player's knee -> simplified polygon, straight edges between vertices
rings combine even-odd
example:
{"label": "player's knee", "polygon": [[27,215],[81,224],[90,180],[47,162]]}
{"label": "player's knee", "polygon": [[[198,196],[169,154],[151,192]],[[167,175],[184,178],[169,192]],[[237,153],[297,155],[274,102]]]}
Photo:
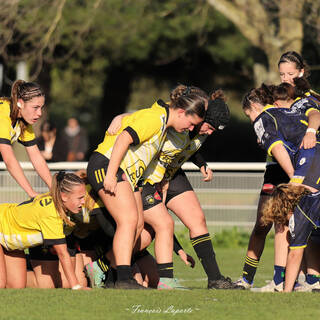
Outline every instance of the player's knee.
{"label": "player's knee", "polygon": [[167,216],[164,216],[160,219],[159,220],[156,226],[155,225],[156,232],[163,231],[167,232],[171,234],[173,234],[174,228],[174,222],[173,218],[169,215],[165,215]]}

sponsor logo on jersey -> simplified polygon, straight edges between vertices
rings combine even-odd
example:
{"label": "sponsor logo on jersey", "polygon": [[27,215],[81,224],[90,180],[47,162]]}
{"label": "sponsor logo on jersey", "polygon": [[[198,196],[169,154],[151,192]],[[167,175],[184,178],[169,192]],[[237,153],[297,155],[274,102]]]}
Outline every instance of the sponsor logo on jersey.
{"label": "sponsor logo on jersey", "polygon": [[303,165],[306,161],[306,158],[304,157],[300,159],[299,164],[299,165]]}
{"label": "sponsor logo on jersey", "polygon": [[39,202],[42,207],[45,207],[52,203],[52,198],[44,198],[39,201]]}

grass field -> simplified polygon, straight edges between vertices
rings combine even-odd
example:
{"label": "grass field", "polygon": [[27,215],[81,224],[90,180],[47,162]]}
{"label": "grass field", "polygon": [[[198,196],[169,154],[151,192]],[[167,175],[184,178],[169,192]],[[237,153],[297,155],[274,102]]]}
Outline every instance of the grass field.
{"label": "grass field", "polygon": [[[38,289],[10,290],[0,290],[1,307],[0,312],[0,319],[47,320],[66,319],[70,320],[123,319],[211,319],[215,320],[228,319],[277,319],[288,319],[292,320],[309,319],[316,319],[320,317],[319,302],[320,296],[316,293],[254,293],[246,291],[207,291],[205,275],[198,261],[194,270],[185,266],[176,258],[175,263],[175,276],[181,279],[183,284],[191,289],[187,291],[159,291],[155,290],[133,291],[96,289],[89,291],[73,291],[65,289],[42,290]],[[235,280],[239,277],[242,269],[243,260],[246,248],[215,248],[219,264],[223,274]],[[255,286],[261,286],[272,277],[273,250],[269,241],[262,258],[256,277]],[[187,246],[187,251],[195,257],[191,248]]]}

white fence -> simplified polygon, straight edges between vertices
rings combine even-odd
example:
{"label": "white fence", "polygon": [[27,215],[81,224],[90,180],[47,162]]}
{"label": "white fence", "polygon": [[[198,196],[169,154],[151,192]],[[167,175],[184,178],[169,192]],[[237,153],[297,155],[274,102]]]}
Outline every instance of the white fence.
{"label": "white fence", "polygon": [[[231,226],[246,227],[251,227],[254,223],[256,215],[256,210],[265,167],[265,163],[208,163],[209,167],[214,171],[214,179],[210,182],[206,182],[202,181],[202,176],[195,165],[187,162],[183,167],[187,174],[194,189],[198,196],[203,209],[206,215],[208,225],[214,226],[220,228]],[[8,173],[5,169],[4,163],[0,162],[0,203],[9,202],[21,202],[26,200],[27,196]],[[33,169],[32,165],[27,162],[20,162],[28,179],[36,191],[40,192],[47,192],[47,187],[39,177]],[[87,162],[64,162],[62,163],[50,163],[49,167],[53,172],[59,170],[73,170],[86,169]]]}

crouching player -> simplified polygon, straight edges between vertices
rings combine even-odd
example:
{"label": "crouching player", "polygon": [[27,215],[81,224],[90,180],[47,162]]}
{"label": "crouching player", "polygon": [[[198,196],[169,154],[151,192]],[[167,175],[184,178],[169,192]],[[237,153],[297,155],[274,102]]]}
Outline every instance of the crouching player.
{"label": "crouching player", "polygon": [[[307,246],[308,239],[314,229],[320,228],[320,191],[313,193],[303,186],[288,184],[280,184],[275,190],[272,197],[267,203],[264,209],[262,219],[265,224],[273,222],[283,226],[289,226],[291,236],[285,274],[285,279],[284,292],[292,292],[299,271],[304,251]],[[319,277],[308,275],[315,280],[312,286],[312,291],[320,291]]]}
{"label": "crouching player", "polygon": [[27,280],[26,262],[24,249],[41,244],[52,245],[57,254],[69,284],[72,289],[85,289],[79,283],[76,277],[69,254],[67,250],[66,239],[63,230],[63,223],[72,226],[73,224],[69,219],[69,215],[80,213],[84,201],[85,193],[85,186],[82,180],[77,176],[70,173],[60,172],[53,177],[50,193],[40,195],[33,199],[31,199],[20,204],[4,204],[0,205],[0,284],[0,288],[25,288]]}

